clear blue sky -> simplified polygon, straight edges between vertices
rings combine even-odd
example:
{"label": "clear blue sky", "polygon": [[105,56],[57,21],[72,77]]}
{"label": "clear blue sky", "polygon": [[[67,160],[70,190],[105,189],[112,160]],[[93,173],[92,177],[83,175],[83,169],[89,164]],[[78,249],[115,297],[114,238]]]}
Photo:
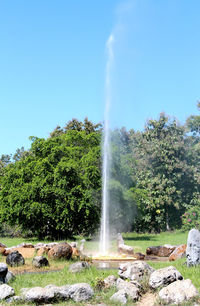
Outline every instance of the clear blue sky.
{"label": "clear blue sky", "polygon": [[198,113],[196,106],[197,101],[200,97],[200,0],[138,0],[128,1],[106,0],[97,1],[93,0],[0,0],[0,105],[1,109],[0,130],[0,155],[14,153],[17,148],[30,146],[29,136],[48,137],[50,132],[58,125],[62,126],[73,118],[83,120],[86,116],[95,123],[103,121],[104,115],[105,87],[105,71],[106,59],[105,44],[111,32],[115,34],[114,53],[114,67],[112,71],[112,118],[113,126],[142,129],[147,119],[152,118],[158,118],[159,113],[164,111],[171,116],[176,116],[182,124],[189,115]]}

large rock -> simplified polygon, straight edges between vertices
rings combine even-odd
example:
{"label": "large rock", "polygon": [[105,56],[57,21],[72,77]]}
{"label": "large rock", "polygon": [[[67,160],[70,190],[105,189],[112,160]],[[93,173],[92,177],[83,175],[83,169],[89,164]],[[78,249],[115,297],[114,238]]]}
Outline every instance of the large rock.
{"label": "large rock", "polygon": [[116,302],[116,303],[125,304],[127,303],[127,298],[128,296],[125,290],[121,289],[123,290],[120,290],[111,296],[110,300]]}
{"label": "large rock", "polygon": [[0,284],[6,283],[6,284],[8,283],[15,278],[15,277],[12,272],[8,271],[8,267],[7,264],[1,262],[0,265]]}
{"label": "large rock", "polygon": [[17,251],[14,251],[9,254],[8,255],[6,258],[6,263],[11,266],[17,266],[24,265],[25,263],[25,261],[22,255]]}
{"label": "large rock", "polygon": [[153,289],[169,285],[169,284],[174,282],[178,280],[182,280],[183,278],[179,271],[174,267],[172,266],[170,266],[165,268],[159,269],[153,272],[150,276],[149,282],[149,286]]}
{"label": "large rock", "polygon": [[186,252],[187,262],[187,266],[194,266],[200,264],[200,231],[196,229],[191,229],[193,230],[190,230],[188,235]]}
{"label": "large rock", "polygon": [[54,294],[55,299],[58,300],[68,300],[70,298],[69,293],[69,291],[70,285],[57,286],[50,284],[45,287],[45,289],[50,289]]}
{"label": "large rock", "polygon": [[118,253],[123,254],[132,255],[132,256],[134,255],[134,251],[133,247],[123,244],[119,244],[118,247]]}
{"label": "large rock", "polygon": [[189,279],[187,279],[185,280],[177,281],[160,290],[159,295],[160,299],[169,304],[178,304],[191,299],[199,295],[198,291]]}
{"label": "large rock", "polygon": [[88,262],[82,261],[81,262],[77,262],[73,264],[72,263],[69,267],[69,271],[73,273],[78,273],[86,269],[90,268],[90,264]]}
{"label": "large rock", "polygon": [[8,271],[8,266],[4,263],[1,262],[0,265],[0,284],[5,283],[5,279]]}
{"label": "large rock", "polygon": [[132,301],[136,301],[138,300],[140,295],[139,296],[140,291],[138,287],[137,287],[133,284],[129,282],[125,281],[120,278],[118,278],[116,284],[116,288],[119,290],[124,290],[128,296]]}
{"label": "large rock", "polygon": [[48,257],[52,259],[60,259],[62,258],[68,260],[71,258],[72,254],[72,247],[67,243],[61,243],[59,244],[58,244],[52,247],[48,253]]}
{"label": "large rock", "polygon": [[171,253],[175,250],[176,246],[165,244],[167,245],[161,246],[152,246],[147,248],[146,250],[146,254],[149,255],[154,255],[160,257],[169,257]]}
{"label": "large rock", "polygon": [[174,261],[181,258],[185,256],[186,252],[186,244],[182,244],[182,245],[177,246],[175,250],[173,251],[169,257],[169,261]]}
{"label": "large rock", "polygon": [[70,298],[72,298],[75,302],[79,302],[83,301],[88,300],[94,295],[94,292],[92,288],[89,284],[85,283],[79,283],[77,284],[71,285],[69,289],[69,294]]}
{"label": "large rock", "polygon": [[5,282],[6,284],[10,282],[15,279],[15,278],[14,274],[10,271],[8,271],[5,278]]}
{"label": "large rock", "polygon": [[35,256],[32,261],[32,265],[37,268],[40,268],[45,266],[49,266],[49,263],[46,257],[40,256]]}
{"label": "large rock", "polygon": [[0,284],[0,300],[3,300],[10,297],[14,295],[15,293],[13,288],[6,284],[2,284],[1,286]]}
{"label": "large rock", "polygon": [[136,262],[122,264],[119,266],[119,270],[118,274],[122,279],[139,280],[139,281],[143,279],[143,277],[148,276],[155,270],[145,262],[141,261],[134,261]]}
{"label": "large rock", "polygon": [[24,288],[21,289],[22,296],[24,300],[28,302],[41,303],[48,303],[53,301],[55,296],[54,290],[53,290],[50,288],[34,287],[30,289]]}
{"label": "large rock", "polygon": [[133,247],[129,246],[124,244],[124,241],[122,236],[119,232],[117,235],[117,245],[118,253],[122,254],[133,255],[134,253]]}

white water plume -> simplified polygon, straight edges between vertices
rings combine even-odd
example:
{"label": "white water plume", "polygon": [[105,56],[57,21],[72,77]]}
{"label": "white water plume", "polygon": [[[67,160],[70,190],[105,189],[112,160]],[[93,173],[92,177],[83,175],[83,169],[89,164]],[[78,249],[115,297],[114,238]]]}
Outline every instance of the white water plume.
{"label": "white water plume", "polygon": [[110,137],[109,133],[110,129],[109,122],[109,117],[111,102],[111,74],[113,63],[114,58],[113,47],[114,38],[113,34],[111,34],[106,44],[107,53],[106,76],[105,88],[106,92],[105,106],[104,123],[104,133],[102,153],[103,153],[103,177],[102,200],[102,215],[101,220],[100,243],[100,253],[105,255],[108,251],[109,247],[109,212],[108,208],[109,204],[109,194],[108,187],[110,175],[109,171],[110,167]]}

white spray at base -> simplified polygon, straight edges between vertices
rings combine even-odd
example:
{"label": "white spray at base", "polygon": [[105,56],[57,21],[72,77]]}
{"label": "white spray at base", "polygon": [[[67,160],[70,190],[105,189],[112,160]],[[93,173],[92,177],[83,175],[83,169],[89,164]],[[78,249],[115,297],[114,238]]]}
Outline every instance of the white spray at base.
{"label": "white spray at base", "polygon": [[109,192],[108,187],[110,175],[110,136],[109,117],[111,102],[111,72],[114,58],[113,49],[114,36],[111,34],[106,44],[107,52],[108,52],[106,68],[106,79],[105,86],[106,96],[105,103],[104,126],[104,132],[102,152],[103,154],[103,172],[102,179],[103,177],[102,200],[102,211],[101,219],[100,242],[100,253],[103,255],[107,253],[109,249]]}

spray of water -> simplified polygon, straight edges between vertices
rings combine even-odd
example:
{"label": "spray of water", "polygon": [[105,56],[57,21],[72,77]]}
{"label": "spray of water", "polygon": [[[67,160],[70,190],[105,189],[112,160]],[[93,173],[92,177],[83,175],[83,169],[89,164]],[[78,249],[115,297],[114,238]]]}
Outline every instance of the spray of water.
{"label": "spray of water", "polygon": [[103,177],[102,200],[102,215],[101,220],[100,243],[100,253],[105,255],[108,251],[109,247],[109,212],[108,208],[109,204],[109,195],[108,186],[110,174],[109,172],[110,166],[110,137],[109,133],[110,129],[109,124],[109,117],[111,102],[111,72],[114,58],[113,49],[114,36],[111,34],[106,44],[107,53],[108,53],[107,59],[106,72],[106,85],[105,83],[106,91],[105,107],[104,124],[104,131],[103,146],[102,150],[103,154]]}

